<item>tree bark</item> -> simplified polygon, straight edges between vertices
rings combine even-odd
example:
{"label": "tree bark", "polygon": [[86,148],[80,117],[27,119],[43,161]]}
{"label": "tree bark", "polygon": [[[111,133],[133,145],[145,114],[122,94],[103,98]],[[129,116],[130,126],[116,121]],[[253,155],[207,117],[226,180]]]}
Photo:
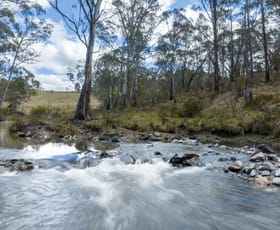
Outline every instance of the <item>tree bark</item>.
{"label": "tree bark", "polygon": [[214,51],[214,89],[217,92],[219,92],[220,88],[219,83],[220,85],[219,67],[219,58],[218,53],[219,49],[218,38],[218,24],[217,26],[218,19],[217,4],[217,0],[213,0],[212,4],[212,15],[213,33]]}
{"label": "tree bark", "polygon": [[86,55],[85,74],[85,78],[84,82],[78,102],[76,110],[74,119],[77,120],[86,120],[90,119],[90,102],[91,86],[93,75],[93,57],[94,49],[96,34],[96,27],[98,18],[100,15],[100,8],[102,0],[97,0],[96,5],[94,11],[93,19],[90,25],[88,43]]}
{"label": "tree bark", "polygon": [[261,9],[262,25],[262,29],[263,45],[264,53],[265,69],[265,82],[269,82],[270,80],[269,66],[268,59],[268,50],[267,46],[266,31],[265,22],[265,18],[264,1],[266,0],[261,0]]}

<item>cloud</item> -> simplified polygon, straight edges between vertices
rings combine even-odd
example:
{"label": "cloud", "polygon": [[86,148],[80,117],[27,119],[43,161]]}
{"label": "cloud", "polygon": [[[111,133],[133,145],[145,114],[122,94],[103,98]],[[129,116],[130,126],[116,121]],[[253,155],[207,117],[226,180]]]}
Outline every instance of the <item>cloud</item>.
{"label": "cloud", "polygon": [[38,74],[37,73],[36,78],[41,84],[42,89],[50,91],[50,90],[59,91],[65,91],[69,90],[73,91],[74,90],[74,86],[73,85],[69,80],[65,74],[61,75],[49,74]]}
{"label": "cloud", "polygon": [[49,8],[50,6],[47,0],[30,0],[30,2],[34,3],[38,3],[40,5],[45,9]]}
{"label": "cloud", "polygon": [[[46,44],[41,43],[34,46],[34,47],[41,55],[38,63],[34,64],[26,65],[25,66],[36,75],[36,79],[40,81],[46,77],[45,73],[51,74],[51,79],[59,78],[66,75],[68,67],[72,67],[76,66],[77,62],[85,58],[86,49],[82,43],[76,39],[73,35],[69,34],[62,23],[57,23],[48,19],[48,23],[53,24],[53,32],[51,36]],[[58,79],[52,81],[47,84],[47,81],[41,82],[43,88],[47,89],[60,90],[64,89],[65,91],[65,86],[57,85],[53,83],[59,83]],[[50,87],[52,83],[53,88]]]}

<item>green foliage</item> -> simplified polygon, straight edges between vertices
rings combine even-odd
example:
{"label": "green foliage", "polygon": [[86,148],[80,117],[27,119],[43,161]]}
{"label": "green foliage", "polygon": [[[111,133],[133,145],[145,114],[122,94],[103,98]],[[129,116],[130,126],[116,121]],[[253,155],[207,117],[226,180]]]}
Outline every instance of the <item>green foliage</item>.
{"label": "green foliage", "polygon": [[57,136],[61,137],[68,136],[68,135],[73,136],[79,133],[77,132],[79,131],[77,127],[69,122],[66,122],[66,123],[62,125],[62,127],[58,133]]}
{"label": "green foliage", "polygon": [[5,120],[8,115],[10,114],[10,110],[9,112],[8,108],[0,108],[0,122]]}
{"label": "green foliage", "polygon": [[32,107],[30,113],[29,118],[30,122],[35,124],[42,123],[46,120],[47,120],[47,118],[51,111],[50,108],[49,108],[42,106],[34,106],[36,107]]}
{"label": "green foliage", "polygon": [[183,104],[179,111],[179,116],[182,117],[193,117],[197,115],[202,111],[203,107],[201,102],[196,99],[190,98]]}
{"label": "green foliage", "polygon": [[27,81],[23,78],[14,78],[10,83],[6,100],[9,104],[8,105],[9,110],[12,112],[16,112],[19,108],[22,103],[30,98],[31,94],[32,93],[31,88]]}
{"label": "green foliage", "polygon": [[19,131],[24,130],[24,129],[26,125],[23,120],[18,117],[12,117],[11,120],[11,124],[9,128],[9,131],[12,133]]}

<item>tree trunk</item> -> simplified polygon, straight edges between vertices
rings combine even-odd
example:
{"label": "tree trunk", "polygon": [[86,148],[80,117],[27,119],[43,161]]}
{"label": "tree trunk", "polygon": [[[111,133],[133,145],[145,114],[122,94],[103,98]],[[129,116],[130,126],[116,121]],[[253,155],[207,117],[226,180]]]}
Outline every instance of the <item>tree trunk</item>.
{"label": "tree trunk", "polygon": [[217,4],[217,0],[213,0],[212,22],[213,28],[213,32],[214,40],[213,38],[214,46],[214,64],[213,62],[214,68],[214,90],[217,92],[219,92],[220,88],[219,83],[220,85],[219,68],[219,60],[218,53],[219,49],[218,38],[218,24],[217,26],[218,19]]}
{"label": "tree trunk", "polygon": [[93,17],[94,19],[90,25],[90,34],[89,34],[87,50],[86,55],[85,74],[85,78],[84,82],[78,102],[74,119],[77,120],[86,120],[90,119],[90,102],[91,86],[93,74],[93,57],[95,41],[96,33],[96,26],[98,18],[100,15],[100,8],[102,0],[97,0],[95,9]]}
{"label": "tree trunk", "polygon": [[265,18],[264,1],[266,0],[261,0],[261,8],[262,24],[262,28],[263,44],[264,53],[265,67],[265,82],[269,82],[270,80],[269,66],[268,59],[268,50],[267,46],[266,31],[265,22]]}

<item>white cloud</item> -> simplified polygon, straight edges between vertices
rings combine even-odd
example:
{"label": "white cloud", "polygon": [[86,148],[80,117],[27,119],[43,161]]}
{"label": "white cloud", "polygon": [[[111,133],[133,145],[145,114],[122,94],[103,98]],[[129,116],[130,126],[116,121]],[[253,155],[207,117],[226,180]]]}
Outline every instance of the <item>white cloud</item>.
{"label": "white cloud", "polygon": [[[67,31],[62,23],[56,23],[52,21],[48,20],[49,24],[50,23],[54,25],[53,32],[50,38],[46,44],[38,44],[34,46],[37,51],[41,53],[40,59],[38,63],[30,65],[24,65],[29,69],[36,75],[37,80],[41,81],[43,75],[44,82],[41,82],[43,88],[46,89],[61,90],[67,86],[59,84],[60,82],[57,78],[64,76],[66,77],[67,69],[69,67],[73,67],[77,64],[78,60],[84,59],[86,50],[84,46],[81,42],[77,40],[71,35]],[[45,73],[51,73],[50,81],[45,81]]]}
{"label": "white cloud", "polygon": [[65,91],[69,90],[73,91],[74,89],[73,84],[71,84],[71,83],[65,74],[61,75],[49,74],[38,74],[37,73],[36,78],[41,84],[41,88],[42,86],[43,90],[48,90],[48,91],[52,90],[57,91]]}
{"label": "white cloud", "polygon": [[47,0],[30,0],[30,2],[34,3],[38,3],[40,5],[45,9],[49,8],[50,6]]}

